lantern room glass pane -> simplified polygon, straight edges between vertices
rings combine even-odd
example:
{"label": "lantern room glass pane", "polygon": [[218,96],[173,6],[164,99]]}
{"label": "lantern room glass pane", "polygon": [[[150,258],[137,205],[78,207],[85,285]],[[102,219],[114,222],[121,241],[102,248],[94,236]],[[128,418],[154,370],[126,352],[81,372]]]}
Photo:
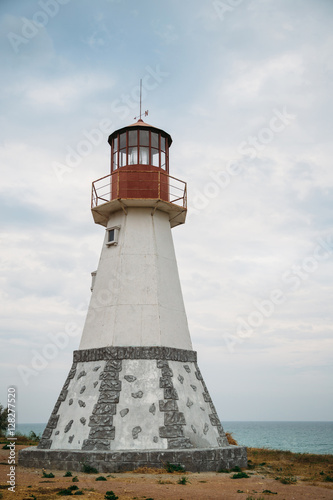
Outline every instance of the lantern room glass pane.
{"label": "lantern room glass pane", "polygon": [[137,137],[138,131],[136,130],[133,130],[129,131],[129,141],[128,139],[129,146],[136,146],[137,144]]}
{"label": "lantern room glass pane", "polygon": [[117,161],[117,153],[114,153],[113,156],[113,170],[117,169],[118,168]]}
{"label": "lantern room glass pane", "polygon": [[138,164],[138,149],[137,147],[133,147],[128,149],[128,165]]}
{"label": "lantern room glass pane", "polygon": [[140,130],[140,146],[149,146],[149,131],[144,130]]}
{"label": "lantern room glass pane", "polygon": [[118,147],[118,137],[115,137],[113,140],[113,146],[114,152],[117,151]]}
{"label": "lantern room glass pane", "polygon": [[126,164],[126,149],[119,151],[119,167],[125,166]]}
{"label": "lantern room glass pane", "polygon": [[141,164],[145,164],[145,165],[149,164],[149,148],[147,147],[140,147],[140,156],[139,163]]}
{"label": "lantern room glass pane", "polygon": [[161,150],[164,151],[165,151],[165,136],[164,138],[161,134]]}
{"label": "lantern room glass pane", "polygon": [[151,134],[151,147],[154,148],[159,148],[159,135],[157,133],[153,132]]}
{"label": "lantern room glass pane", "polygon": [[158,167],[159,167],[159,150],[157,149],[153,149],[152,147],[151,152],[151,165]]}
{"label": "lantern room glass pane", "polygon": [[121,150],[123,148],[126,147],[126,132],[125,132],[121,134],[120,133],[119,140],[120,143],[119,146]]}
{"label": "lantern room glass pane", "polygon": [[166,167],[166,156],[164,152],[161,152],[161,169],[162,167],[165,171]]}

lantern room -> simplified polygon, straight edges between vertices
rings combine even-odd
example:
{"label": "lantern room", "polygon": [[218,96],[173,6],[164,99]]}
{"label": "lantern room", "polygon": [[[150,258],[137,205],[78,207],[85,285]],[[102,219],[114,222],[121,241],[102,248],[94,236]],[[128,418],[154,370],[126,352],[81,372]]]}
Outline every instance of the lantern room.
{"label": "lantern room", "polygon": [[162,130],[151,126],[140,120],[132,125],[125,127],[114,132],[110,135],[108,141],[111,147],[111,173],[119,168],[136,166],[157,168],[169,173],[169,148],[172,142],[171,136]]}
{"label": "lantern room", "polygon": [[111,169],[110,174],[93,182],[92,191],[92,211],[96,223],[106,225],[110,213],[120,209],[126,211],[128,207],[150,207],[154,210],[161,210],[169,214],[171,227],[185,222],[186,210],[186,183],[169,175],[169,149],[172,143],[172,137],[163,130],[150,125],[139,119],[136,123],[114,131],[107,140],[111,147]]}

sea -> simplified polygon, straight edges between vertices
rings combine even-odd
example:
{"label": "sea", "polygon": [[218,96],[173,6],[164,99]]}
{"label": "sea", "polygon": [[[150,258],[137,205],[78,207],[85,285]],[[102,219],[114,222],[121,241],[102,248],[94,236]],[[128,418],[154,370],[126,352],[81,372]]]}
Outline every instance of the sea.
{"label": "sea", "polygon": [[[286,450],[298,453],[329,454],[333,454],[333,422],[328,422],[314,421],[316,422],[304,421],[299,422],[293,421],[224,421],[223,425],[225,432],[230,432],[238,444],[250,447]],[[35,432],[37,435],[41,435],[46,425],[45,423],[35,423],[23,424],[16,425],[16,430],[23,434],[27,434],[31,431]]]}

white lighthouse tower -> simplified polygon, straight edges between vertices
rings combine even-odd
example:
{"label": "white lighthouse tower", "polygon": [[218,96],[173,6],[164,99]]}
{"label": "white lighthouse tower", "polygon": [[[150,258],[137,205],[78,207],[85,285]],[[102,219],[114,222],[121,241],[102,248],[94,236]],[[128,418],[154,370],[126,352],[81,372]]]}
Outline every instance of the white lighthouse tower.
{"label": "white lighthouse tower", "polygon": [[172,237],[171,228],[185,222],[186,212],[186,183],[169,175],[169,150],[172,140],[169,134],[138,119],[136,123],[113,132],[108,139],[111,149],[111,172],[92,184],[92,212],[95,222],[104,227],[104,238],[98,269],[92,275],[92,294],[79,349],[74,352],[73,364],[37,449],[22,450],[19,463],[29,466],[46,466],[79,471],[83,462],[92,464],[101,471],[117,471],[134,469],[140,465],[161,466],[163,462],[181,463],[189,470],[215,470],[246,465],[246,448],[229,445],[218,416],[197,364],[197,356],[192,347],[179,279]]}

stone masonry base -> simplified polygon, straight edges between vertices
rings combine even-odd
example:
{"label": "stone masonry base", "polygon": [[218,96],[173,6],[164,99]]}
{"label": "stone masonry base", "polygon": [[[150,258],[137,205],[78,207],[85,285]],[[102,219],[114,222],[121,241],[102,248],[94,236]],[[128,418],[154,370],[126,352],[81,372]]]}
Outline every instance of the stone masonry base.
{"label": "stone masonry base", "polygon": [[187,471],[198,472],[213,471],[217,472],[222,469],[230,469],[236,466],[247,467],[247,454],[245,446],[230,446],[220,448],[198,449],[178,449],[158,451],[154,450],[140,451],[93,451],[71,450],[44,450],[33,447],[24,449],[19,452],[19,465],[27,467],[44,468],[54,470],[82,471],[82,464],[88,464],[103,473],[109,472],[114,473],[134,470],[140,467],[161,468],[168,462],[174,464],[181,464]]}

